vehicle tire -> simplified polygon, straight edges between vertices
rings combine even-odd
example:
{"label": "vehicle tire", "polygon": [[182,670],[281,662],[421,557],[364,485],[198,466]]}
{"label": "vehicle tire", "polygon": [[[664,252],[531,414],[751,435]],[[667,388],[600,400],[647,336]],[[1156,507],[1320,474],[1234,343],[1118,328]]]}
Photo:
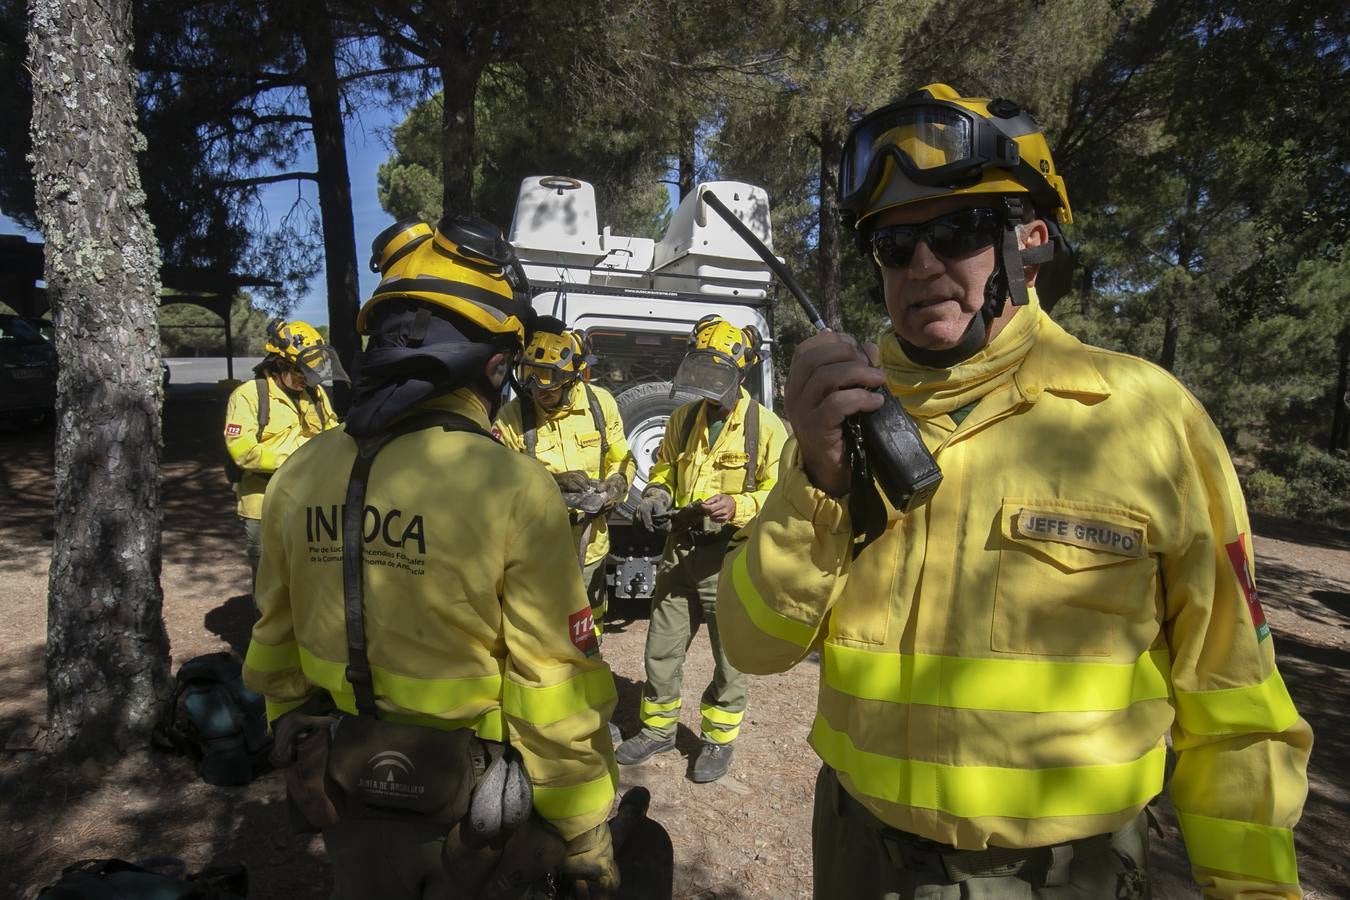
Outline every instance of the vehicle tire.
{"label": "vehicle tire", "polygon": [[630,520],[647,482],[647,477],[662,439],[671,413],[678,407],[699,398],[693,393],[679,392],[671,396],[671,383],[662,381],[636,385],[618,394],[616,398],[628,443],[636,461],[636,473],[628,499],[616,509],[616,513]]}

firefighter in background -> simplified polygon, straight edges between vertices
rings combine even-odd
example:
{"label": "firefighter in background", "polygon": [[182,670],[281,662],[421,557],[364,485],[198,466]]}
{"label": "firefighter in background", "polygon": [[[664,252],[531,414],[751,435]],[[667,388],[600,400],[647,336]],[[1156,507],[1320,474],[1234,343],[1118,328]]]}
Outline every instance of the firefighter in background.
{"label": "firefighter in background", "polygon": [[701,318],[690,334],[688,351],[675,378],[675,387],[704,397],[675,409],[670,418],[634,519],[648,529],[669,531],[656,578],[645,655],[646,680],[640,702],[641,732],[621,744],[615,754],[621,764],[635,764],[674,748],[681,703],[682,671],[686,653],[700,622],[706,623],[715,664],[714,676],[701,698],[701,744],[689,777],[699,783],[715,781],[728,771],[746,706],[747,677],[731,665],[723,651],[716,606],[717,577],[732,534],[756,517],[778,477],[779,457],[787,435],[778,416],[752,399],[742,386],[747,374],[759,361],[760,338],[753,326],[740,329],[718,315]]}
{"label": "firefighter in background", "polygon": [[321,382],[332,380],[348,380],[333,348],[325,343],[317,330],[306,322],[275,319],[268,323],[264,358],[254,369],[255,378],[236,387],[228,398],[224,432],[225,446],[230,460],[227,468],[238,499],[237,513],[244,527],[248,564],[256,580],[260,551],[261,517],[264,495],[270,478],[286,459],[312,437],[341,423]]}
{"label": "firefighter in background", "polygon": [[[356,326],[369,342],[353,363],[353,402],[345,430],[330,432],[302,448],[274,479],[265,504],[258,601],[261,611],[245,661],[245,682],[264,695],[280,741],[311,699],[325,691],[345,714],[358,713],[376,733],[385,723],[419,726],[428,733],[472,731],[473,765],[456,766],[452,755],[426,766],[474,787],[473,810],[485,801],[489,812],[447,822],[414,813],[370,818],[338,808],[337,821],[318,821],[335,868],[338,899],[518,896],[532,879],[518,866],[540,857],[533,842],[544,832],[557,836],[563,879],[593,898],[610,897],[618,882],[607,819],[618,779],[605,729],[616,697],[611,671],[600,659],[566,510],[546,470],[496,442],[488,432],[532,314],[507,277],[515,256],[499,230],[478,218],[456,217],[431,228],[423,222],[401,222],[375,238],[373,266],[384,275]],[[536,816],[513,833],[487,886],[482,854],[463,836],[505,809],[503,786],[479,765],[508,758],[523,760]],[[294,798],[301,809],[322,808],[328,784],[323,764],[295,783],[318,786],[319,797]],[[334,525],[354,496],[364,513],[346,524]],[[329,763],[338,758],[345,719],[334,732]]]}
{"label": "firefighter in background", "polygon": [[609,591],[604,566],[610,546],[607,516],[628,494],[635,468],[616,401],[606,389],[586,382],[593,361],[585,334],[567,328],[555,317],[540,316],[535,320],[533,336],[515,369],[515,379],[524,394],[506,403],[495,423],[502,443],[539,461],[551,472],[570,509],[578,555],[593,612],[596,635],[602,634]]}
{"label": "firefighter in background", "polygon": [[[849,336],[826,332],[801,343],[794,356],[785,396],[795,436],[784,454],[781,483],[724,564],[718,607],[727,654],[738,667],[759,674],[782,672],[818,650],[822,677],[810,742],[822,760],[812,826],[815,897],[1147,898],[1149,894],[1146,805],[1163,787],[1168,729],[1178,760],[1169,786],[1196,880],[1207,898],[1300,897],[1292,831],[1306,796],[1311,733],[1283,685],[1253,582],[1251,527],[1229,454],[1204,409],[1169,373],[1136,358],[1083,345],[1042,310],[1036,288],[1068,252],[1058,226],[1071,220],[1067,194],[1039,125],[1011,101],[968,98],[936,83],[857,122],[844,144],[839,204],[880,272],[891,327],[880,339],[879,368]],[[842,435],[845,416],[879,408],[884,383],[913,417],[945,476],[930,503],[907,514],[891,511],[885,534],[859,551],[848,503],[852,476]]]}

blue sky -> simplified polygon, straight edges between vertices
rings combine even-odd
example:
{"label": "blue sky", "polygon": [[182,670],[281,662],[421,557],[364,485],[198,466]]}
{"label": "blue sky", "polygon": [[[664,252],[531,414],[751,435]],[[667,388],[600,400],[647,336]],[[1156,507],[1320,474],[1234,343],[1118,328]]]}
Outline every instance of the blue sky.
{"label": "blue sky", "polygon": [[[360,275],[360,295],[363,301],[373,291],[378,279],[365,265],[372,239],[393,220],[380,208],[376,194],[376,173],[378,166],[388,158],[391,152],[386,143],[391,128],[405,117],[406,111],[376,107],[347,122],[347,153],[352,192],[357,256]],[[321,270],[310,286],[309,291],[290,315],[316,325],[328,323],[324,276]],[[296,200],[296,182],[264,187],[263,196],[268,218],[274,222],[279,220]],[[22,234],[39,241],[40,236],[23,228],[5,216],[0,215],[0,234]],[[312,151],[307,149],[294,164],[294,169],[313,171],[316,167]],[[301,182],[302,196],[318,211],[317,189],[312,182]]]}

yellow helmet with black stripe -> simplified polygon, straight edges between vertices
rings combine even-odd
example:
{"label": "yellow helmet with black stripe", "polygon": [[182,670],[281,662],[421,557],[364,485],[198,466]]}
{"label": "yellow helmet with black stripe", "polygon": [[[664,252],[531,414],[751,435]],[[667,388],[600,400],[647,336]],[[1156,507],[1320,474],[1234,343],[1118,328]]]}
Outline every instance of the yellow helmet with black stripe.
{"label": "yellow helmet with black stripe", "polygon": [[857,121],[846,138],[840,166],[839,203],[848,224],[856,226],[882,211],[936,197],[971,195],[1028,195],[1038,213],[1062,225],[1073,222],[1064,180],[1057,172],[1046,137],[1032,116],[1010,100],[965,97],[946,84],[934,83]]}
{"label": "yellow helmet with black stripe", "polygon": [[570,384],[583,376],[592,363],[590,346],[586,336],[580,331],[566,329],[562,322],[552,317],[539,317],[534,324],[534,331],[517,364],[516,379],[526,389],[547,391]]}
{"label": "yellow helmet with black stripe", "polygon": [[712,314],[699,319],[690,333],[688,347],[689,352],[712,352],[724,357],[738,368],[744,370],[758,361],[762,337],[753,325],[748,325],[744,328],[738,328],[720,315]]}
{"label": "yellow helmet with black stripe", "polygon": [[383,278],[357,316],[357,331],[368,335],[371,310],[387,299],[404,298],[421,301],[451,312],[494,335],[513,336],[521,347],[526,343],[527,304],[517,300],[510,273],[515,261],[514,250],[498,229],[478,217],[458,216],[443,218],[434,230],[424,222],[406,219],[381,233],[372,244],[371,267],[380,272]]}

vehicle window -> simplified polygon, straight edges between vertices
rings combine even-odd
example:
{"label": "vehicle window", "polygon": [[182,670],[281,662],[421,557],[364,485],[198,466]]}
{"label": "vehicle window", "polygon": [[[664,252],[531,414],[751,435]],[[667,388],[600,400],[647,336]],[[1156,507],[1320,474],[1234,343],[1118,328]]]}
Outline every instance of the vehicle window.
{"label": "vehicle window", "polygon": [[13,317],[0,317],[0,341],[10,341],[20,344],[37,344],[44,343],[45,339],[36,328],[21,318]]}
{"label": "vehicle window", "polygon": [[637,384],[672,380],[684,355],[687,345],[686,335],[596,328],[587,332],[597,362],[592,370],[592,381],[614,394]]}
{"label": "vehicle window", "polygon": [[[596,328],[586,331],[597,361],[592,370],[592,381],[616,395],[637,384],[672,381],[687,350],[687,336],[680,334],[657,333]],[[756,401],[762,402],[762,364],[753,369],[746,381],[745,388]]]}

